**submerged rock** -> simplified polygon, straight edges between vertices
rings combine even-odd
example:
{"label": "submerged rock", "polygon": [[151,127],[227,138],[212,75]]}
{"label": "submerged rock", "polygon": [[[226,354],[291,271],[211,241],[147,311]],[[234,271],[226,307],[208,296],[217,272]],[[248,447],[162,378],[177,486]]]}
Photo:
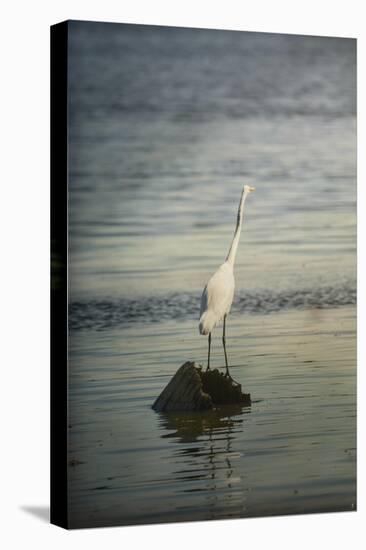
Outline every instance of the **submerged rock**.
{"label": "submerged rock", "polygon": [[194,362],[186,362],[181,366],[151,407],[157,412],[180,411],[201,411],[213,409],[216,405],[233,404],[249,405],[251,402],[250,394],[243,393],[240,385],[216,369],[207,371],[203,371],[201,367],[197,367]]}

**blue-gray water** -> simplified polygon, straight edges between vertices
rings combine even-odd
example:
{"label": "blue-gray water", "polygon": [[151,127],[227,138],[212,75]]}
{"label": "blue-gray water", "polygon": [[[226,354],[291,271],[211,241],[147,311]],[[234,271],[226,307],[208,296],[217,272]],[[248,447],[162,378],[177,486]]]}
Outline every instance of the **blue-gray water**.
{"label": "blue-gray water", "polygon": [[[73,527],[220,518],[355,509],[356,385],[356,41],[344,39],[70,22],[69,33],[69,214],[70,218],[69,321],[69,520]],[[257,187],[246,203],[244,226],[235,268],[236,293],[228,327],[228,353],[234,376],[255,399],[250,409],[224,409],[208,414],[160,416],[149,408],[179,366],[188,359],[205,364],[207,340],[197,333],[200,294],[209,276],[225,258],[232,237],[241,190],[244,183]],[[212,366],[223,367],[219,326],[214,332]]]}

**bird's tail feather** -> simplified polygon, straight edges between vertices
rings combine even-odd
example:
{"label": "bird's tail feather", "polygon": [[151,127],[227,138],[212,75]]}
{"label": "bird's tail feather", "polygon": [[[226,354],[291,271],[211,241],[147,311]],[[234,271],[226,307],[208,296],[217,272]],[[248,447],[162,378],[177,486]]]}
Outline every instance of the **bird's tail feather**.
{"label": "bird's tail feather", "polygon": [[200,319],[199,324],[199,331],[201,335],[208,335],[213,329],[218,319],[217,320],[217,315],[212,311],[208,310],[203,313]]}

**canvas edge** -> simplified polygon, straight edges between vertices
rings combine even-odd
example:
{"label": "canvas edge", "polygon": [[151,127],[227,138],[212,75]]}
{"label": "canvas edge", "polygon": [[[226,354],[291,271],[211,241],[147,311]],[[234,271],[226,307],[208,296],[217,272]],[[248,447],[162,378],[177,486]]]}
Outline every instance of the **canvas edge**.
{"label": "canvas edge", "polygon": [[50,522],[64,528],[68,528],[68,488],[67,465],[67,427],[68,423],[67,404],[67,386],[68,374],[67,337],[68,333],[67,314],[68,296],[67,285],[68,243],[67,235],[68,230],[67,185],[68,119],[67,99],[68,71],[68,22],[63,22],[50,27],[50,159],[51,163],[50,178],[51,188],[50,193],[51,225],[51,316],[50,399]]}

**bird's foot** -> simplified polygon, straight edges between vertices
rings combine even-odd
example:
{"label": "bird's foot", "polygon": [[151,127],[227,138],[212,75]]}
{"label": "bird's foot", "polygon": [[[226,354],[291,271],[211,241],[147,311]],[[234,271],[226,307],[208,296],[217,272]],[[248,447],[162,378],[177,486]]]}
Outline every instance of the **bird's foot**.
{"label": "bird's foot", "polygon": [[206,372],[210,370],[211,370],[209,365],[207,365],[206,370]]}
{"label": "bird's foot", "polygon": [[225,376],[224,374],[225,378],[229,378],[231,382],[239,386],[240,386],[240,383],[238,382],[234,379],[232,377],[228,371],[226,371]]}

